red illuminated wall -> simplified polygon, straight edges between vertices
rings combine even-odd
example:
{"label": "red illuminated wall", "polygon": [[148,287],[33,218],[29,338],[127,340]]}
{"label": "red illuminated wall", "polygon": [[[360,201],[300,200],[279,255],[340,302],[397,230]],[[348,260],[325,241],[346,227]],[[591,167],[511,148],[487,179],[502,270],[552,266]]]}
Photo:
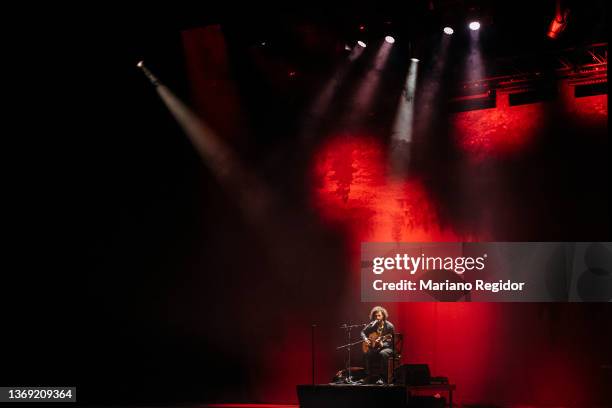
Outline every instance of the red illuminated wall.
{"label": "red illuminated wall", "polygon": [[513,154],[523,151],[529,147],[542,127],[545,116],[543,115],[544,103],[537,103],[526,105],[509,107],[507,94],[497,95],[497,108],[465,112],[456,114],[452,121],[452,129],[454,133],[454,137],[461,148],[469,153],[470,157],[477,160],[498,156],[504,156]]}
{"label": "red illuminated wall", "polygon": [[606,129],[608,126],[608,95],[599,95],[575,98],[573,95],[573,89],[570,85],[563,88],[562,96],[567,110],[567,114],[578,122],[584,127]]}
{"label": "red illuminated wall", "polygon": [[395,179],[388,173],[387,155],[381,142],[373,137],[358,135],[343,134],[331,138],[324,145],[314,158],[314,200],[323,217],[331,222],[340,222],[348,228],[357,245],[363,241],[449,241],[466,240],[470,237],[460,237],[448,227],[441,225],[436,214],[436,203],[432,201],[424,187],[422,181],[417,178]]}
{"label": "red illuminated wall", "polygon": [[559,96],[558,101],[550,102],[543,102],[514,106],[509,106],[509,93],[497,92],[496,108],[471,111],[455,114],[451,121],[451,132],[458,146],[467,153],[472,160],[479,161],[489,158],[502,158],[519,154],[528,150],[547,129],[557,120],[571,118],[577,125],[586,129],[590,128],[603,129],[607,128],[607,95],[600,95],[574,98],[574,87],[564,80],[559,86]]}

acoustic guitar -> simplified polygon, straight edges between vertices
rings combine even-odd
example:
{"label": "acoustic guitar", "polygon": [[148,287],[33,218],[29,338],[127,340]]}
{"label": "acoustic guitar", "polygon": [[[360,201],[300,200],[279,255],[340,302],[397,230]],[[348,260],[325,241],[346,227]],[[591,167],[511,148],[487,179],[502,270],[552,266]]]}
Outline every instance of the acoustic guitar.
{"label": "acoustic guitar", "polygon": [[379,348],[382,344],[384,342],[392,339],[393,335],[389,334],[382,336],[379,335],[378,332],[373,332],[368,335],[368,339],[370,340],[371,344],[366,341],[362,342],[362,349],[365,354],[371,349]]}

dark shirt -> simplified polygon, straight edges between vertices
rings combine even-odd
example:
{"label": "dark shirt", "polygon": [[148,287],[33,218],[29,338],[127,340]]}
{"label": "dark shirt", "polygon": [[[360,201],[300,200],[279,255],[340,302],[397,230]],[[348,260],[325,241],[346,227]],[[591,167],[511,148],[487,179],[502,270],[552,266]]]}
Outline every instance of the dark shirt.
{"label": "dark shirt", "polygon": [[[364,328],[361,332],[361,337],[364,341],[368,339],[368,335],[378,330],[380,323],[377,321],[373,321]],[[380,335],[383,336],[394,333],[394,328],[393,324],[385,320],[384,322],[384,326]],[[387,340],[389,341],[382,342],[382,348],[391,348],[391,340]]]}

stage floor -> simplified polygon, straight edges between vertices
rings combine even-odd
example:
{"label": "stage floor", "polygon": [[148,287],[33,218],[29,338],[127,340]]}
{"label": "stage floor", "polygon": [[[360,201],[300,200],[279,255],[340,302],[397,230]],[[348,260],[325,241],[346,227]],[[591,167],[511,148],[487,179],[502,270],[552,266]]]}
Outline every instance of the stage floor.
{"label": "stage floor", "polygon": [[223,404],[208,404],[197,406],[199,408],[299,408],[299,405],[288,405],[266,404],[229,404],[225,403]]}

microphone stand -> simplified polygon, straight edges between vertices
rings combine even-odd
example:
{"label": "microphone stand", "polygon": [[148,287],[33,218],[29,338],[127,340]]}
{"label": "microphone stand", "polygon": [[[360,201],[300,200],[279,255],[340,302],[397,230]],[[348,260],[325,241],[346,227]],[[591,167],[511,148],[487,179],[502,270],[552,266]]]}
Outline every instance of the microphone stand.
{"label": "microphone stand", "polygon": [[312,324],[311,329],[311,356],[312,380],[312,384],[314,387],[315,383],[315,332],[316,324]]}
{"label": "microphone stand", "polygon": [[395,380],[395,361],[396,357],[395,336],[395,330],[394,332],[393,330],[391,339],[392,341],[392,345],[391,366],[391,371],[388,370],[388,373],[387,384],[391,385],[394,384]]}
{"label": "microphone stand", "polygon": [[360,325],[355,325],[343,324],[340,328],[346,330],[347,338],[347,344],[337,347],[337,350],[344,348],[348,349],[347,350],[347,364],[346,369],[347,375],[344,382],[348,384],[356,384],[352,381],[351,368],[351,347],[364,341],[360,339],[360,340],[355,342],[351,342],[351,332],[350,334],[352,328],[360,327],[364,327],[368,324]]}

